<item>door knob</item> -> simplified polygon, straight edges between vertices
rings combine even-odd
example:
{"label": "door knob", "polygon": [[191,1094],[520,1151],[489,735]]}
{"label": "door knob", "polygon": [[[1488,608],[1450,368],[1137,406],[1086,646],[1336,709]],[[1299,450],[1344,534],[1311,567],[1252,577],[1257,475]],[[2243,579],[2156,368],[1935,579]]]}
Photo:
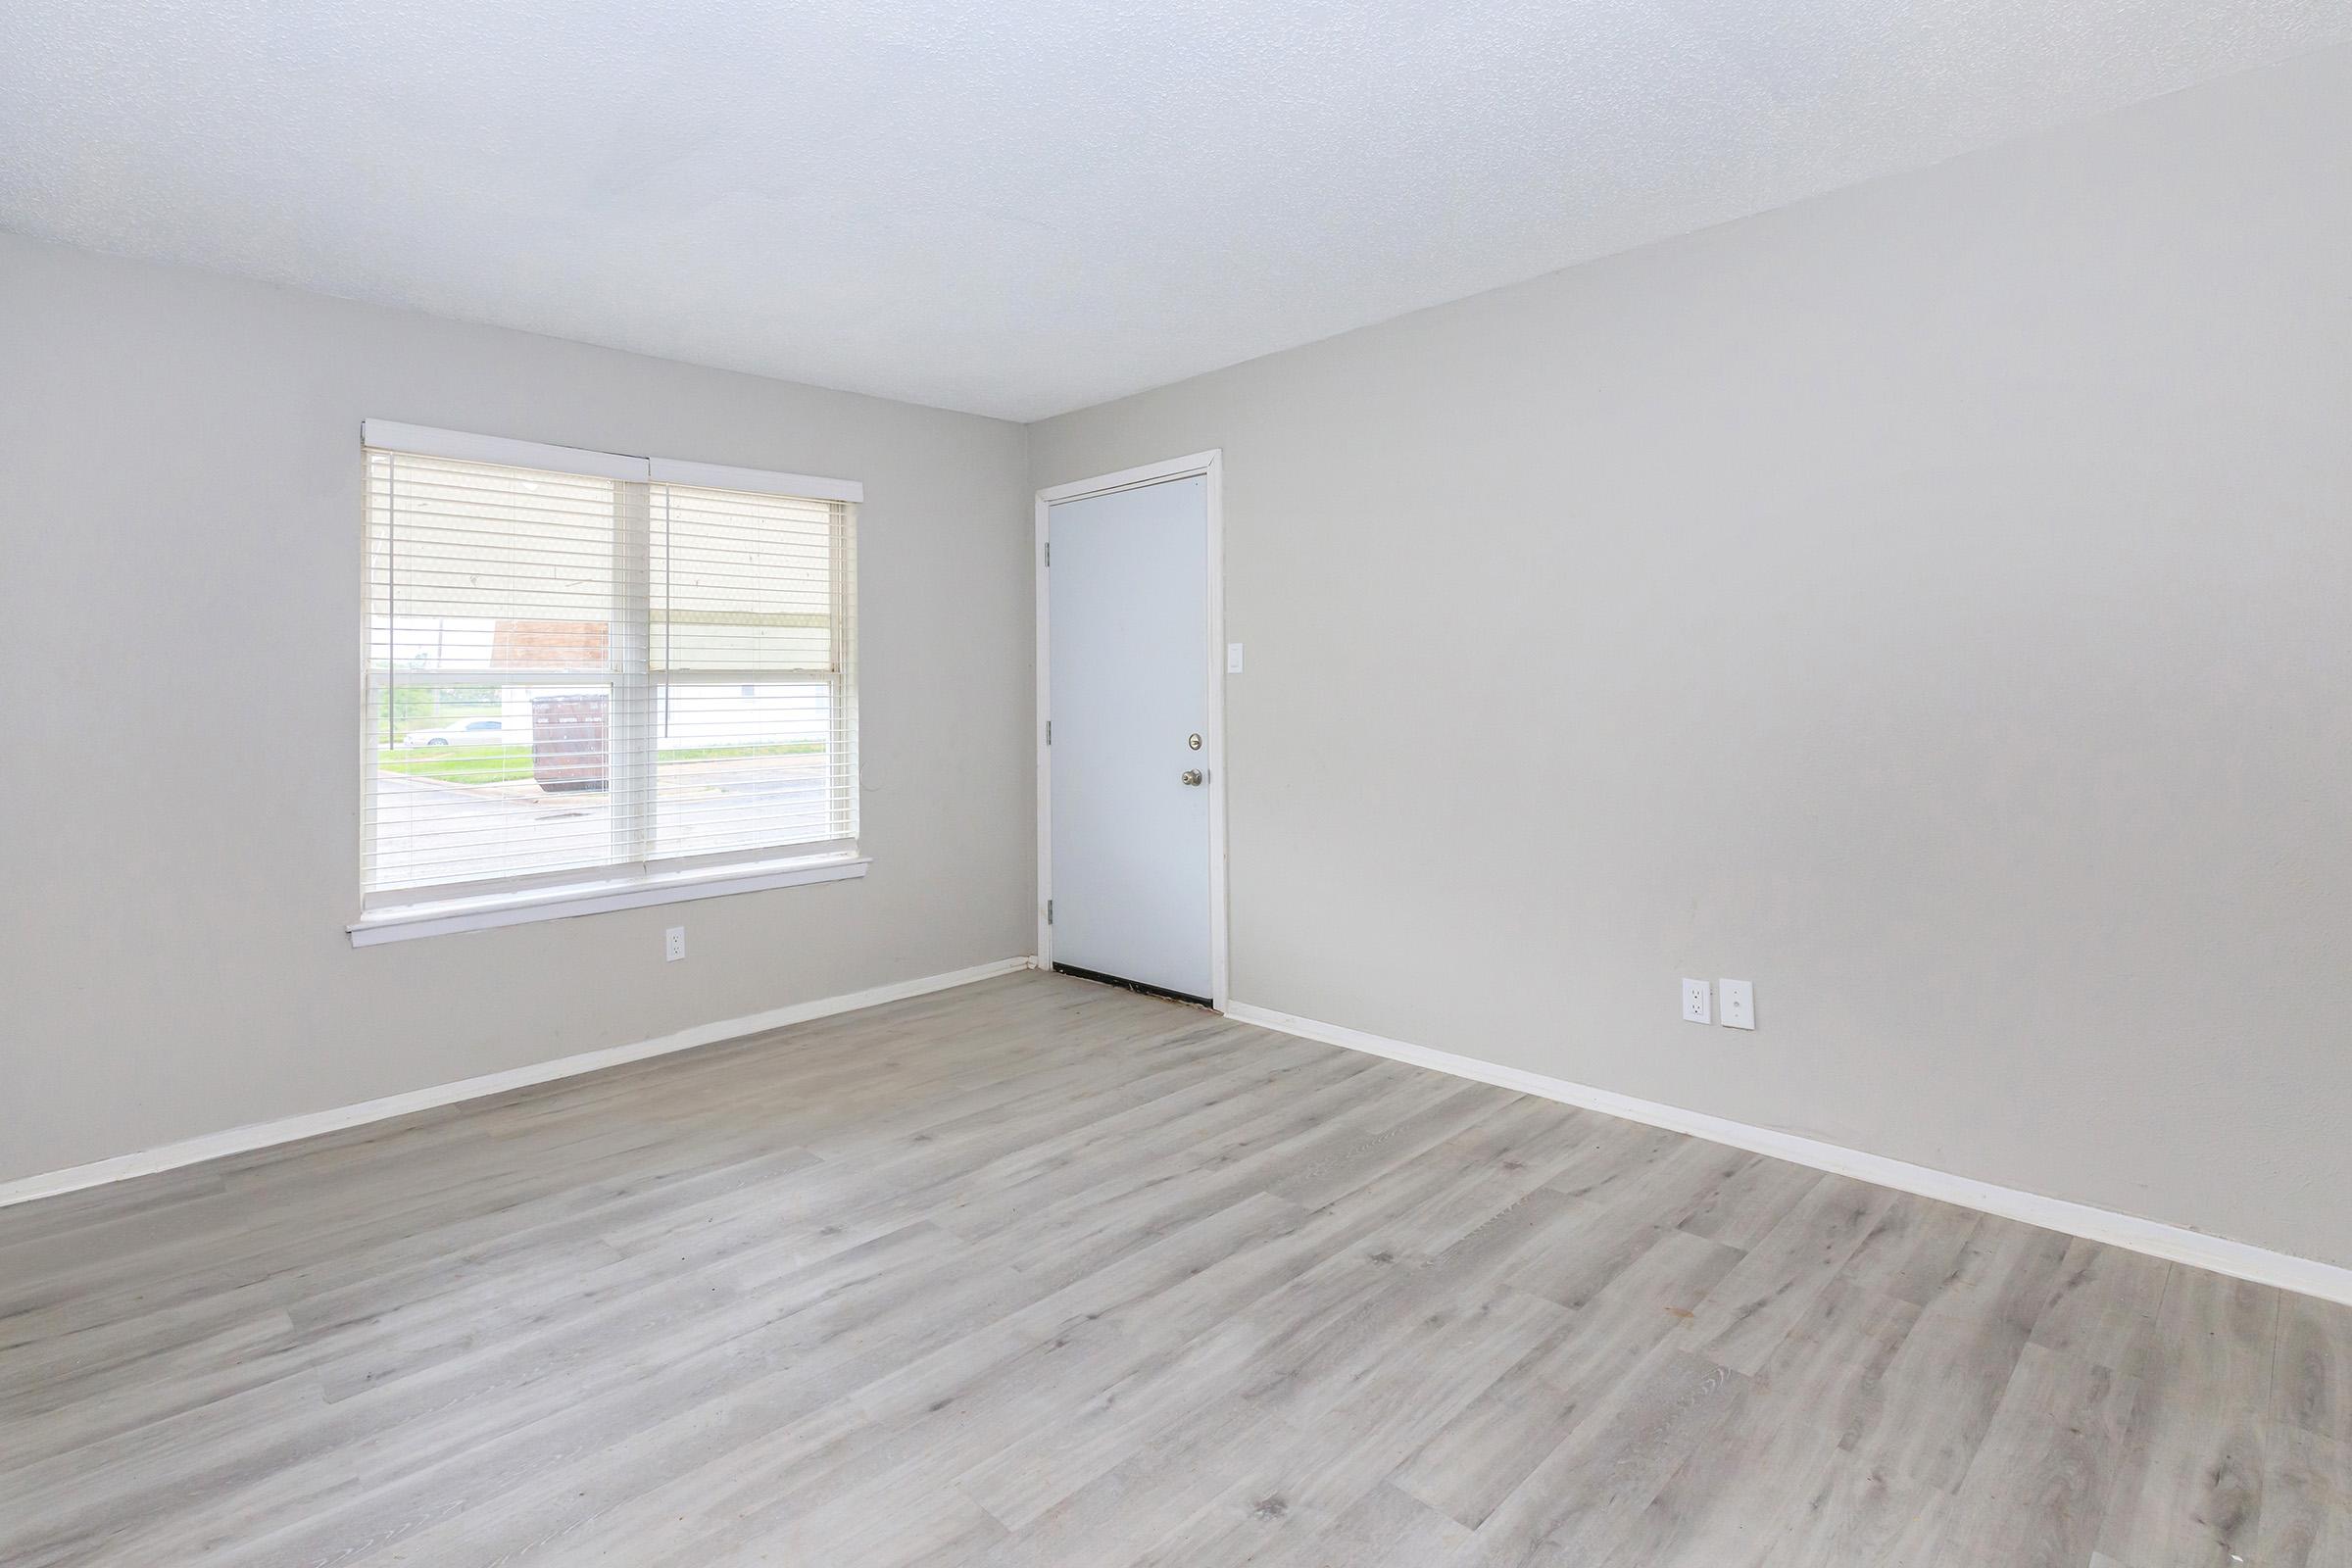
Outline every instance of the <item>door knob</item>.
{"label": "door knob", "polygon": [[1181,783],[1187,786],[1198,786],[1203,783],[1204,774],[1200,769],[1188,769],[1182,773],[1180,779]]}

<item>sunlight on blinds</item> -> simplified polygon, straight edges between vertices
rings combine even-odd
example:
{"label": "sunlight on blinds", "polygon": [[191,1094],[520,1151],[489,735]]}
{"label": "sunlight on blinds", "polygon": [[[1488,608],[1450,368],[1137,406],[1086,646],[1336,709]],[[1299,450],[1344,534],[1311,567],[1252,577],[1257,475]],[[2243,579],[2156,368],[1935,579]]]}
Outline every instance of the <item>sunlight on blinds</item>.
{"label": "sunlight on blinds", "polygon": [[656,684],[653,855],[670,857],[738,851],[777,842],[855,838],[854,548],[845,504],[656,484],[654,491],[651,561],[651,661]]}
{"label": "sunlight on blinds", "polygon": [[367,453],[368,604],[365,891],[374,900],[453,897],[840,844],[857,834],[854,509],[848,503],[624,480],[371,449]]}

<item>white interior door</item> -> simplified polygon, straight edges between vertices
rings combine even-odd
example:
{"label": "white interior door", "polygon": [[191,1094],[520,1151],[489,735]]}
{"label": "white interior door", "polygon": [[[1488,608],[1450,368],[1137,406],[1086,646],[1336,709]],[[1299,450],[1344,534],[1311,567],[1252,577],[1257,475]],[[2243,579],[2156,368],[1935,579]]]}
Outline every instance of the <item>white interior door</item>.
{"label": "white interior door", "polygon": [[1050,667],[1048,687],[1051,940],[1054,963],[1207,1001],[1213,997],[1211,899],[1209,554],[1206,476],[1197,474],[1050,505],[1047,521]]}

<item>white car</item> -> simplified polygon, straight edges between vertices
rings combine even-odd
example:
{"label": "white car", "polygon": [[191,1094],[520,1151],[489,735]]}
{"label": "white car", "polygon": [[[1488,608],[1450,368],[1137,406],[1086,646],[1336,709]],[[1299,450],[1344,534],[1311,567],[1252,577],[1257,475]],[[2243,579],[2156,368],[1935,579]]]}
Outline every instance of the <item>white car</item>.
{"label": "white car", "polygon": [[410,731],[403,738],[403,745],[410,747],[427,746],[525,744],[529,741],[528,726],[509,726],[502,718],[491,717],[474,719],[439,727]]}

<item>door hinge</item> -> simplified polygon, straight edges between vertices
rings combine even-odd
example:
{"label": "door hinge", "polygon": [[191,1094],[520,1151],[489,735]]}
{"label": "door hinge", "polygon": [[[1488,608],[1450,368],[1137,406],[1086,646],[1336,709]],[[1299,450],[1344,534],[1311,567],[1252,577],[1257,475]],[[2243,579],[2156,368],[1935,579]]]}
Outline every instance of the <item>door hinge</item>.
{"label": "door hinge", "polygon": [[1050,568],[1051,561],[1051,545],[1049,541],[1044,547],[1044,561],[1046,565]]}
{"label": "door hinge", "polygon": [[1053,743],[1053,721],[1048,719],[1045,726],[1045,743],[1050,747]]}
{"label": "door hinge", "polygon": [[1046,914],[1048,926],[1054,925],[1054,901],[1049,899]]}

